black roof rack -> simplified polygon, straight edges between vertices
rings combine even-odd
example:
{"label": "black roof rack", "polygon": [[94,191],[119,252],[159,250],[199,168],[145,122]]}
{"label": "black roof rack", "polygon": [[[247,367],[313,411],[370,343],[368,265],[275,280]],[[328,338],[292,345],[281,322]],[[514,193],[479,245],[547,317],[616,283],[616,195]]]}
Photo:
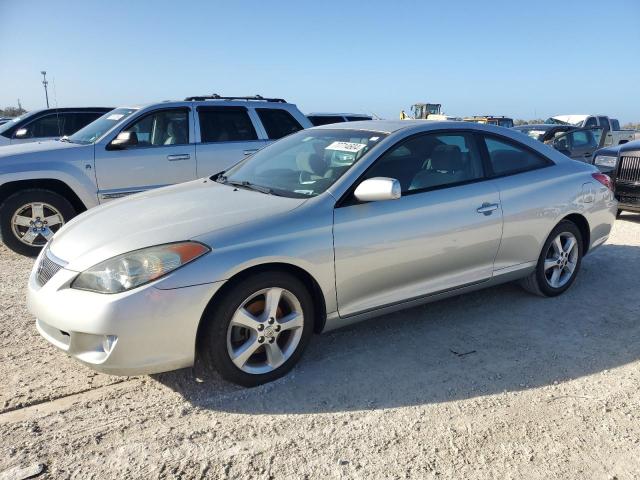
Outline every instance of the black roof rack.
{"label": "black roof rack", "polygon": [[282,103],[287,103],[286,100],[279,98],[265,98],[260,95],[248,96],[244,96],[226,97],[216,94],[200,96],[194,96],[185,98],[185,101],[194,101],[217,100],[249,100],[269,102]]}

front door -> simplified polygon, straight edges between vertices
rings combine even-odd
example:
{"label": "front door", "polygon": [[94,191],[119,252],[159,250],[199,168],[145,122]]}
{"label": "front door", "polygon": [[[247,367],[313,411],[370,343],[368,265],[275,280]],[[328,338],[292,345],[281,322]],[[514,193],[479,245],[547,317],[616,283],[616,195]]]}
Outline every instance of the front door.
{"label": "front door", "polygon": [[499,193],[493,181],[486,180],[482,160],[473,135],[466,133],[434,133],[419,136],[401,143],[380,157],[359,182],[367,178],[388,177],[398,179],[402,186],[402,197],[397,200],[363,203],[347,198],[345,203],[336,207],[334,214],[334,237],[336,284],[339,314],[346,316],[461,286],[482,282],[490,278],[501,238],[502,218]]}
{"label": "front door", "polygon": [[98,188],[98,198],[101,202],[149,189],[196,179],[196,163],[194,142],[190,142],[192,127],[190,123],[190,108],[174,108],[154,111],[136,119],[121,131],[134,132],[137,144],[116,150],[96,144],[95,169]]}

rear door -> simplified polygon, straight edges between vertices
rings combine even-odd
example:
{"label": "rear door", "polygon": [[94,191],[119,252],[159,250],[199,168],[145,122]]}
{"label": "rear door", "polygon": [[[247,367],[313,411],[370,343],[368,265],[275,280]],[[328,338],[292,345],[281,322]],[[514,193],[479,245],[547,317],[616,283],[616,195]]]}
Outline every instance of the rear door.
{"label": "rear door", "polygon": [[201,105],[196,108],[195,117],[197,128],[196,150],[197,162],[197,173],[198,177],[208,176],[226,170],[250,154],[254,153],[265,145],[265,140],[260,137],[256,127],[257,121],[246,107],[240,106],[213,106]]}
{"label": "rear door", "polygon": [[154,110],[134,119],[121,130],[134,133],[138,141],[137,145],[121,149],[113,150],[108,146],[96,145],[95,160],[95,170],[98,187],[99,202],[154,188],[196,179],[195,146],[191,139],[193,138],[190,108],[184,107]]}

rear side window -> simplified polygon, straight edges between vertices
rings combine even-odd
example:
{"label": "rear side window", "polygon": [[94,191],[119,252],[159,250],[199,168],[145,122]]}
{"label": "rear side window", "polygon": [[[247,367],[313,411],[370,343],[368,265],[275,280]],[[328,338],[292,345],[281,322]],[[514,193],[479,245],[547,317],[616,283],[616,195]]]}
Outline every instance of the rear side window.
{"label": "rear side window", "polygon": [[486,136],[484,140],[488,151],[490,161],[494,174],[500,176],[518,173],[536,169],[551,165],[550,161],[528,150],[509,142]]}
{"label": "rear side window", "polygon": [[241,107],[237,108],[231,107],[223,108],[198,108],[198,114],[200,123],[201,143],[225,142],[238,141],[250,141],[258,139],[256,131],[246,109]]}
{"label": "rear side window", "polygon": [[598,117],[600,125],[606,129],[607,129],[610,127],[608,118],[606,117]]}
{"label": "rear side window", "polygon": [[372,117],[362,116],[348,116],[346,117],[347,121],[361,121],[372,120]]}
{"label": "rear side window", "polygon": [[308,116],[308,118],[314,126],[318,126],[337,123],[342,123],[346,121],[342,116]]}
{"label": "rear side window", "polygon": [[597,122],[595,117],[589,117],[585,123],[584,127],[594,127],[598,126]]}
{"label": "rear side window", "polygon": [[611,126],[613,130],[617,131],[621,130],[619,120],[617,119],[610,119],[611,123]]}
{"label": "rear side window", "polygon": [[269,139],[278,139],[303,129],[303,128],[287,110],[277,109],[265,109],[257,108],[256,111],[265,129]]}

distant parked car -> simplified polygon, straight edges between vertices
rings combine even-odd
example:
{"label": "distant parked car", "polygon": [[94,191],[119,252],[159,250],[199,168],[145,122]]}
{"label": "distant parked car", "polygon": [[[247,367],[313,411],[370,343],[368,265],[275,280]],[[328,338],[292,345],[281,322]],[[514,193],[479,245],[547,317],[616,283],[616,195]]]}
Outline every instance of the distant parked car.
{"label": "distant parked car", "polygon": [[337,123],[356,121],[372,120],[371,116],[365,114],[343,113],[312,113],[306,116],[314,126],[318,126]]}
{"label": "distant parked car", "polygon": [[189,97],[185,101],[156,103],[144,106],[116,108],[74,134],[59,141],[0,147],[0,233],[5,244],[14,251],[28,255],[35,255],[60,227],[78,213],[104,202],[142,191],[206,176],[226,169],[274,140],[312,126],[308,119],[293,105],[282,100],[259,97],[223,97],[217,96]]}
{"label": "distant parked car", "polygon": [[570,125],[548,124],[530,124],[514,127],[513,129],[551,146],[573,159],[589,163],[592,162],[593,154],[598,148],[598,143],[597,139],[602,135],[602,129],[598,127],[594,128],[578,128]]}
{"label": "distant parked car", "polygon": [[602,129],[602,135],[596,138],[600,147],[623,144],[634,140],[634,130],[622,130],[618,120],[604,115],[559,115],[548,118],[545,123],[569,125],[580,128],[593,128],[598,127]]}
{"label": "distant parked car", "polygon": [[608,147],[597,151],[594,157],[594,165],[604,173],[611,177],[615,196],[618,201],[619,212],[625,210],[640,213],[640,140],[621,145]]}
{"label": "distant parked car", "polygon": [[512,118],[503,116],[486,115],[482,116],[475,116],[467,117],[463,118],[463,121],[477,123],[494,125],[503,127],[507,128],[511,128],[514,126],[514,122]]}
{"label": "distant parked car", "polygon": [[[87,212],[60,229],[36,261],[28,282],[27,304],[41,335],[56,347],[95,370],[118,375],[150,373],[192,366],[195,361],[235,383],[252,387],[286,374],[299,360],[313,333],[330,330],[378,315],[518,279],[529,292],[551,298],[568,290],[578,276],[583,257],[604,243],[610,234],[617,206],[607,176],[588,164],[571,161],[564,155],[509,129],[479,124],[398,120],[342,123],[300,131],[269,146],[225,172],[204,179],[143,193]],[[558,303],[539,308],[562,316]],[[596,288],[607,289],[604,279],[595,275]],[[358,335],[352,335],[354,348],[359,344]]]}
{"label": "distant parked car", "polygon": [[83,107],[79,108],[61,108],[32,111],[10,120],[0,126],[0,146],[15,144],[57,139],[66,136],[71,135],[111,110],[111,107]]}

